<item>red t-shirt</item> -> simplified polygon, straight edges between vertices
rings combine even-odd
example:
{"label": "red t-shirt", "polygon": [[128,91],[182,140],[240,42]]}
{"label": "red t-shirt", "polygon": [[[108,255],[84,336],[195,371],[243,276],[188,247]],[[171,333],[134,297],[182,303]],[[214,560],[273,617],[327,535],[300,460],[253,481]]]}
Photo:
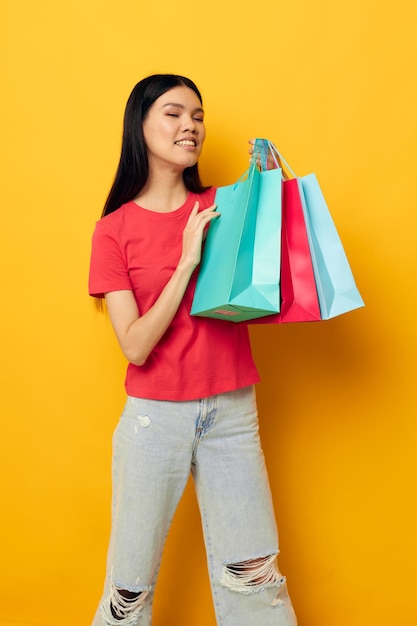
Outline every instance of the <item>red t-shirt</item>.
{"label": "red t-shirt", "polygon": [[[128,363],[125,385],[128,395],[150,399],[180,401],[197,399],[241,388],[258,382],[259,378],[252,356],[247,326],[227,321],[191,316],[190,312],[197,276],[196,270],[191,278],[180,306],[171,324],[144,364],[140,366]],[[212,188],[200,195],[189,193],[186,202],[177,210],[166,213],[155,212],[142,208],[132,201],[125,204],[115,211],[98,221],[93,235],[89,282],[89,294],[100,298],[107,292],[122,290],[133,290],[141,316],[153,305],[176,268],[182,251],[182,234],[193,205],[198,200],[202,209],[212,206],[216,189]]]}

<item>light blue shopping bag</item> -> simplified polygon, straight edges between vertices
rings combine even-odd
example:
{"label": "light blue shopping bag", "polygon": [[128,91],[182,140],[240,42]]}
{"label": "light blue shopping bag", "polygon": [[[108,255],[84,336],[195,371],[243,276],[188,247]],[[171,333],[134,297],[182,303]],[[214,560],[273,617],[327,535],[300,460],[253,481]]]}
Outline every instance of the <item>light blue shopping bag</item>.
{"label": "light blue shopping bag", "polygon": [[310,245],[310,249],[316,281],[322,320],[329,319],[364,306],[363,300],[358,290],[346,255],[338,233],[315,174],[310,174],[299,178],[300,191]]}

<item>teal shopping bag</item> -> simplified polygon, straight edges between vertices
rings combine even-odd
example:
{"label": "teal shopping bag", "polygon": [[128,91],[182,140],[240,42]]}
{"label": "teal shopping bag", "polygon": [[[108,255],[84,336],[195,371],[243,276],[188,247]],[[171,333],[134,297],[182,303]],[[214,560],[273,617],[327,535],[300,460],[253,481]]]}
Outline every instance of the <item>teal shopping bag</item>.
{"label": "teal shopping bag", "polygon": [[218,188],[215,199],[220,216],[210,224],[204,248],[191,311],[192,315],[217,318],[235,322],[240,322],[276,313],[280,311],[280,291],[279,287],[280,267],[280,255],[282,172],[280,168],[261,173],[254,162],[242,179],[235,184]]}

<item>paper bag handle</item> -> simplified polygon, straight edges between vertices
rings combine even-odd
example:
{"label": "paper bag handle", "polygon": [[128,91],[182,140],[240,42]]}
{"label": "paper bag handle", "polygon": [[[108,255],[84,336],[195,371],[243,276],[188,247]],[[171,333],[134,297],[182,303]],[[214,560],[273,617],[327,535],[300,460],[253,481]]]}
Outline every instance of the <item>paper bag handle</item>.
{"label": "paper bag handle", "polygon": [[[268,171],[267,163],[268,153],[269,151],[277,168],[281,167],[283,170],[281,162],[283,163],[286,169],[294,179],[296,175],[288,163],[272,142],[266,139],[256,138],[251,160],[252,164],[256,162],[260,156],[260,163],[261,171]],[[289,177],[284,175],[287,173],[283,171],[283,177],[287,178]]]}

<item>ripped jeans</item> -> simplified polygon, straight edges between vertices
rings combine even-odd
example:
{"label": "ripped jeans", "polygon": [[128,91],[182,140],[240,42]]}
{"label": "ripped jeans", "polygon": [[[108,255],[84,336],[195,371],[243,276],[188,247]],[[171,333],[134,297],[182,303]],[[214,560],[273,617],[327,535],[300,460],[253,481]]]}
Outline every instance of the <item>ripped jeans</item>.
{"label": "ripped jeans", "polygon": [[203,526],[212,593],[217,623],[222,626],[296,626],[297,622],[288,594],[285,579],[277,570],[278,538],[266,468],[259,438],[255,393],[252,386],[196,401],[172,402],[145,400],[129,397],[114,436],[112,530],[109,548],[105,589],[92,626],[150,626],[152,622],[152,600],[164,544],[173,516],[191,472],[194,480]]}

